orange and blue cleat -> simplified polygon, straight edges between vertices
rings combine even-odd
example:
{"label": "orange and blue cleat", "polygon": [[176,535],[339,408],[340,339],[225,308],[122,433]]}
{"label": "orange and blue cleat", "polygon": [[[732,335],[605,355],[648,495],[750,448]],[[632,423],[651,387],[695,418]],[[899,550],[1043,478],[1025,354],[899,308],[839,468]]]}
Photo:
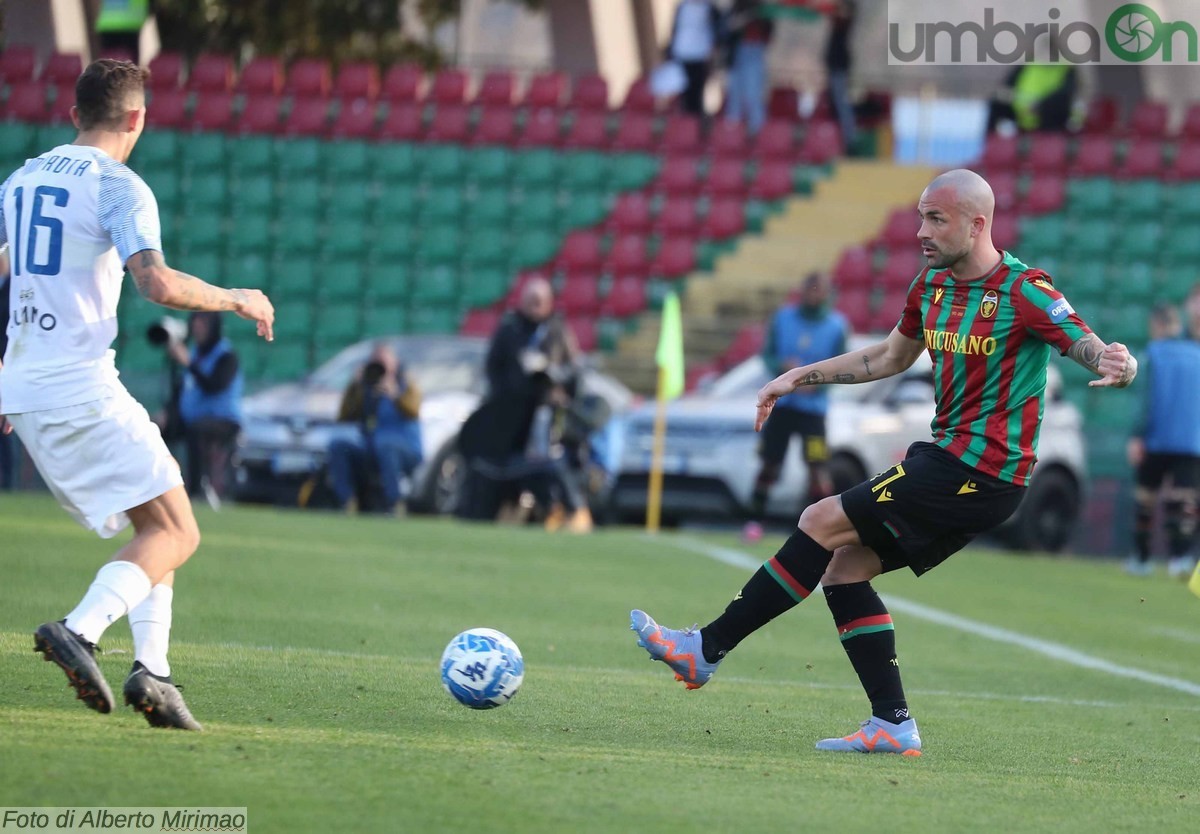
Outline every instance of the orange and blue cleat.
{"label": "orange and blue cleat", "polygon": [[921,755],[922,743],[915,720],[909,719],[897,725],[873,716],[862,723],[858,731],[846,737],[825,739],[817,742],[815,749],[829,751],[871,753],[890,753],[913,757]]}
{"label": "orange and blue cleat", "polygon": [[711,663],[706,661],[703,654],[701,633],[697,626],[684,630],[669,629],[659,625],[647,613],[634,609],[631,613],[631,630],[638,633],[638,645],[647,650],[652,660],[663,661],[675,672],[676,680],[683,681],[689,690],[698,689],[711,678],[720,662]]}

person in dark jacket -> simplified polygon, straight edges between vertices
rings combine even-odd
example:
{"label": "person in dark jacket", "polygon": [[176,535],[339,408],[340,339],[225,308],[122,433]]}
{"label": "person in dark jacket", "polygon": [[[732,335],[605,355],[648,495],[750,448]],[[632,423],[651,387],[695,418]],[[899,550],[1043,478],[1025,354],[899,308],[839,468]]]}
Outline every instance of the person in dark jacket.
{"label": "person in dark jacket", "polygon": [[211,504],[218,505],[227,492],[227,475],[236,438],[242,421],[241,406],[243,379],[237,356],[230,342],[223,338],[221,313],[200,312],[191,314],[188,323],[188,340],[192,345],[190,351],[183,342],[168,343],[168,354],[185,369],[178,404],[187,446],[186,486],[190,495],[204,495]]}
{"label": "person in dark jacket", "polygon": [[841,130],[843,146],[848,150],[853,148],[857,133],[854,109],[850,93],[850,76],[852,61],[850,42],[857,10],[855,0],[836,0],[830,16],[830,27],[824,57],[828,80],[828,92]]}
{"label": "person in dark jacket", "polygon": [[678,62],[685,72],[686,86],[681,96],[681,104],[684,112],[699,117],[705,116],[704,93],[713,58],[721,38],[721,14],[710,0],[681,0],[676,9],[666,56],[668,60]]}

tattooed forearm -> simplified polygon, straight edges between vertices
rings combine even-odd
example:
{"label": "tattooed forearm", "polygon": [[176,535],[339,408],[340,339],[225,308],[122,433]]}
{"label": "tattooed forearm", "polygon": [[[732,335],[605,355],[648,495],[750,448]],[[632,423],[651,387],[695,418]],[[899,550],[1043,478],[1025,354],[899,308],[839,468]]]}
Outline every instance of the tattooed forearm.
{"label": "tattooed forearm", "polygon": [[865,366],[866,374],[868,377],[871,376],[871,372],[869,358],[865,352],[862,357],[864,366]]}
{"label": "tattooed forearm", "polygon": [[797,385],[802,386],[819,385],[825,383],[825,377],[823,373],[814,370],[804,376]]}
{"label": "tattooed forearm", "polygon": [[834,383],[851,383],[855,381],[857,377],[853,374],[847,373],[840,373],[834,375],[830,381]]}
{"label": "tattooed forearm", "polygon": [[240,309],[246,301],[245,291],[241,290],[229,290],[211,285],[196,277],[173,269],[167,266],[161,253],[155,250],[145,250],[129,260],[128,265],[140,294],[149,300],[167,307],[183,311],[232,311]]}
{"label": "tattooed forearm", "polygon": [[1088,334],[1073,343],[1067,353],[1068,357],[1094,372],[1098,372],[1100,358],[1105,348],[1103,341],[1094,334]]}

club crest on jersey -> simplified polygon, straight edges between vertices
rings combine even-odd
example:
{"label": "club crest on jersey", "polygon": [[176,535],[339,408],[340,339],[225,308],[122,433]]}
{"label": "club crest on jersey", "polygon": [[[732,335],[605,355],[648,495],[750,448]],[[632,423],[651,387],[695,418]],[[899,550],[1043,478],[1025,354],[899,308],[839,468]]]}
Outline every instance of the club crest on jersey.
{"label": "club crest on jersey", "polygon": [[984,295],[980,303],[980,313],[983,318],[990,319],[995,315],[999,302],[998,294],[993,290],[988,290]]}

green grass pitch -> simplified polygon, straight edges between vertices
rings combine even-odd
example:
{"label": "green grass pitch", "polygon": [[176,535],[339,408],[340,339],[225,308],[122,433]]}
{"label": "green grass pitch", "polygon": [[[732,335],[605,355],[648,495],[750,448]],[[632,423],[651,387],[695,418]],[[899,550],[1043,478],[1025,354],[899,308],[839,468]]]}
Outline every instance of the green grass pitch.
{"label": "green grass pitch", "polygon": [[[897,640],[911,706],[927,749],[921,759],[817,753],[816,739],[851,732],[869,711],[819,595],[755,635],[731,655],[709,687],[689,694],[636,646],[627,611],[640,606],[671,626],[705,622],[721,610],[749,573],[682,547],[676,537],[616,529],[581,538],[426,519],[370,519],[240,508],[200,517],[205,542],[178,576],[172,654],[175,675],[205,734],[152,730],[127,707],[103,717],[75,702],[60,671],[33,654],[31,630],[74,606],[111,547],[76,526],[45,496],[3,495],[0,512],[0,806],[248,806],[251,831],[689,832],[1194,831],[1200,828],[1200,696],[1051,658],[1022,647],[895,611]],[[1002,554],[969,549],[923,579],[893,574],[876,583],[886,595],[1074,649],[1119,667],[1200,682],[1200,600],[1168,579],[1130,580],[1111,563]],[[518,642],[527,663],[523,690],[503,709],[475,713],[442,692],[437,662],[449,637],[468,626],[495,626]],[[101,665],[117,692],[131,661],[128,626],[121,622],[104,635]],[[750,549],[754,560],[766,560],[778,540]],[[709,536],[707,543],[738,548],[730,537]]]}

